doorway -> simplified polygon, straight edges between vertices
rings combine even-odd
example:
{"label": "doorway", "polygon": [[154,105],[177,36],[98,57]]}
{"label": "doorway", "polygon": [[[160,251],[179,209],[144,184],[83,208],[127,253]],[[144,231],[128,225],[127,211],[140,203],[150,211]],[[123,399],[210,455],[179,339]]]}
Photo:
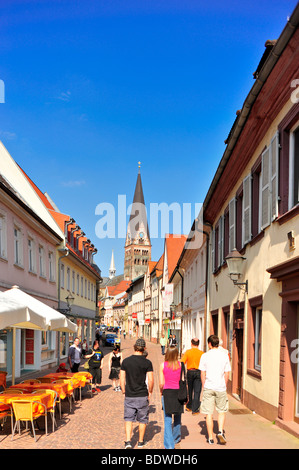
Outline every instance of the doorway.
{"label": "doorway", "polygon": [[232,381],[232,391],[234,397],[242,401],[243,395],[243,389],[242,385],[243,379],[243,359],[244,321],[244,308],[234,308],[233,337],[233,348]]}

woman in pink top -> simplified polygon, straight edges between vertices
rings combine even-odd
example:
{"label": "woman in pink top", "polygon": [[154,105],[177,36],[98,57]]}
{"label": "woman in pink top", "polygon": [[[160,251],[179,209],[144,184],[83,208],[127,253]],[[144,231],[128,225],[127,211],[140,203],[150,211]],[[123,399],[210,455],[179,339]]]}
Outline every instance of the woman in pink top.
{"label": "woman in pink top", "polygon": [[[165,362],[160,365],[160,378],[159,380],[160,392],[162,396],[162,404],[164,412],[164,449],[174,449],[176,444],[180,443],[181,437],[181,415],[184,411],[184,407],[178,400],[179,383],[181,372],[181,368],[185,365],[178,361],[178,349],[175,347],[171,347],[166,351]],[[173,418],[173,424],[172,421],[172,416]]]}

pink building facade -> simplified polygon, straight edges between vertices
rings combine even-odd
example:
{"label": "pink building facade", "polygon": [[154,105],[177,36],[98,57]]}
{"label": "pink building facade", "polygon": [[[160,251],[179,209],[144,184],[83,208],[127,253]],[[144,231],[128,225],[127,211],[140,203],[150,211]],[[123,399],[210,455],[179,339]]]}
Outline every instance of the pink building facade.
{"label": "pink building facade", "polygon": [[[19,193],[11,185],[6,178],[0,175],[0,291],[4,291],[16,284],[22,290],[55,309],[58,307],[57,291],[56,252],[62,241],[59,230],[55,231],[40,217],[36,213]],[[24,330],[18,329],[16,341],[16,363],[15,378],[19,377],[27,371],[46,368],[57,363],[57,332],[43,332],[35,330]],[[8,329],[0,331],[0,370],[8,370],[8,381],[11,374],[12,360],[12,332]]]}

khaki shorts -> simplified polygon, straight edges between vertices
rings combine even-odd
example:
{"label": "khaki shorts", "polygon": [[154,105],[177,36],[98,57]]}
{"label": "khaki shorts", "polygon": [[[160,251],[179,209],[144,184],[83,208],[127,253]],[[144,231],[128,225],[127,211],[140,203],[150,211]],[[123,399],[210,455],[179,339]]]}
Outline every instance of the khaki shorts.
{"label": "khaki shorts", "polygon": [[203,391],[201,406],[200,411],[204,414],[213,414],[215,407],[218,413],[225,413],[228,411],[229,407],[227,393],[226,391],[220,392],[207,389]]}

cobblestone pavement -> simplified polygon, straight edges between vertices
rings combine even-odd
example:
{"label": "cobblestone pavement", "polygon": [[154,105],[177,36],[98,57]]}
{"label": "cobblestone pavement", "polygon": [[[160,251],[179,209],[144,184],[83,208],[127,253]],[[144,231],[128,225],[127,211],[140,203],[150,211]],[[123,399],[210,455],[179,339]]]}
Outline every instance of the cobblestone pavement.
{"label": "cobblestone pavement", "polygon": [[[49,417],[48,435],[44,435],[44,423],[42,417],[39,424],[41,429],[36,431],[37,437],[36,443],[30,433],[23,431],[21,435],[16,434],[11,441],[10,420],[6,422],[4,428],[0,433],[0,449],[118,449],[123,449],[125,437],[123,414],[124,395],[120,392],[115,392],[112,387],[112,383],[108,378],[108,358],[111,348],[104,348],[105,358],[101,388],[101,392],[92,396],[84,388],[82,392],[82,401],[76,401],[73,411],[69,412],[68,402],[63,403],[63,411],[62,420],[57,415],[57,422],[58,426],[53,434]],[[206,429],[204,415],[200,414],[195,416],[186,412],[182,415],[182,440],[178,448],[182,450],[191,449],[206,449],[212,447],[216,449],[299,449],[299,439],[280,429],[272,423],[251,412],[236,400],[230,397],[230,411],[227,415],[226,426],[226,433],[228,440],[227,446],[209,446],[206,442]],[[146,450],[163,449],[163,432],[164,426],[158,382],[158,375],[159,365],[163,360],[160,346],[147,341],[148,357],[153,363],[155,383],[153,394],[150,403],[150,421],[145,432]],[[134,340],[127,338],[122,343],[123,356],[127,357],[133,353]],[[138,434],[138,423],[133,428],[133,447],[137,448]],[[42,373],[34,373],[31,377],[43,375],[51,371],[47,370]],[[217,428],[215,415],[215,433]]]}

